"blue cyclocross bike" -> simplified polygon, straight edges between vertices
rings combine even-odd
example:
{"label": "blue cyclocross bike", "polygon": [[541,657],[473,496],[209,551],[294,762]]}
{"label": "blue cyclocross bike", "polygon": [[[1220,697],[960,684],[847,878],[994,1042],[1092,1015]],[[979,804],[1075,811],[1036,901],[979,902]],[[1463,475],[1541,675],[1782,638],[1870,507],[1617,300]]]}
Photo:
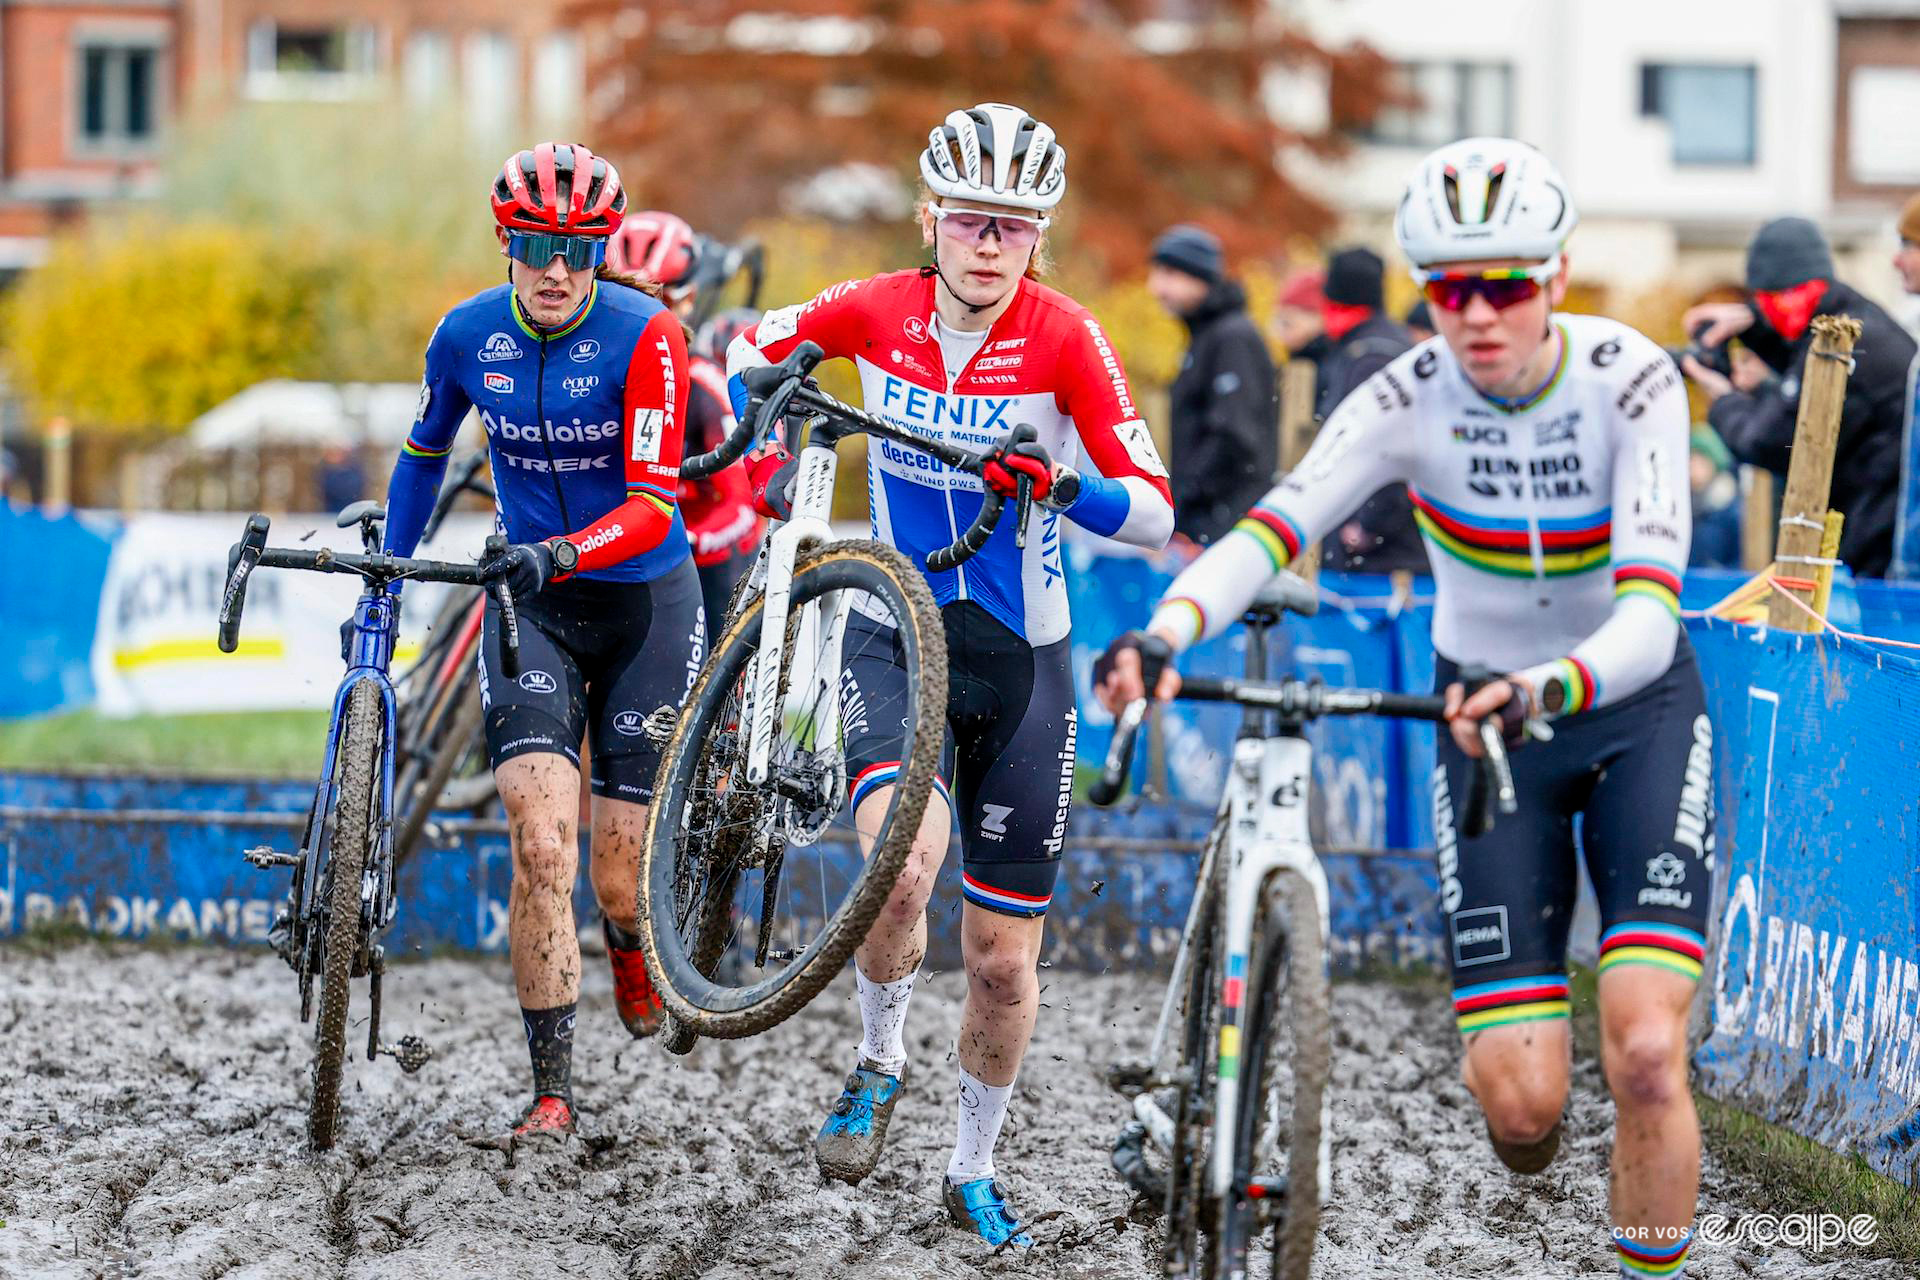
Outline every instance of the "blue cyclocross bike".
{"label": "blue cyclocross bike", "polygon": [[[309,1146],[318,1152],[334,1145],[347,1038],[349,981],[362,976],[369,978],[368,1060],[387,1053],[410,1075],[424,1065],[433,1051],[413,1034],[387,1046],[379,1041],[384,950],[379,939],[396,918],[396,871],[394,858],[396,701],[389,670],[397,632],[397,584],[406,579],[486,587],[501,613],[502,669],[510,678],[518,673],[518,627],[513,602],[505,584],[488,580],[480,565],[397,558],[379,551],[384,507],[362,500],[339,513],[339,527],[360,526],[365,554],[266,547],[270,520],[260,513],[249,517],[242,539],[230,551],[228,577],[219,613],[219,647],[230,654],[237,646],[248,577],[257,566],[359,574],[367,585],[356,606],[348,644],[347,670],[334,699],[323,769],[297,853],[258,846],[244,855],[256,868],[293,867],[293,885],[271,932],[275,948],[298,974],[302,1022],[312,1020],[315,979],[320,986],[308,1124]],[[504,538],[489,539],[483,562],[505,549]]]}

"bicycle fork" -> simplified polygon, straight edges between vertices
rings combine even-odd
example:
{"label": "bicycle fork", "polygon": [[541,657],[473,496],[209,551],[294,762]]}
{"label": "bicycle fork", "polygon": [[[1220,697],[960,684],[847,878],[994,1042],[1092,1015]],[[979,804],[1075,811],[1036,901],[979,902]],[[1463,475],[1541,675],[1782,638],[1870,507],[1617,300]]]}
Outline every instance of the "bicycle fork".
{"label": "bicycle fork", "polygon": [[[1285,911],[1284,875],[1296,875],[1311,888],[1318,908],[1322,938],[1327,937],[1329,894],[1324,871],[1312,848],[1308,819],[1312,747],[1303,736],[1279,736],[1262,739],[1243,738],[1236,742],[1229,780],[1229,820],[1222,931],[1219,1045],[1209,1188],[1218,1198],[1237,1193],[1235,1177],[1250,1177],[1254,1171],[1234,1169],[1235,1135],[1238,1131],[1242,1051],[1252,1015],[1247,1006],[1247,983],[1255,920],[1268,912]],[[1330,1129],[1326,1121],[1327,1100],[1323,1094],[1319,1162],[1320,1201],[1325,1204],[1330,1187]],[[1291,963],[1327,963],[1324,954],[1291,957]]]}

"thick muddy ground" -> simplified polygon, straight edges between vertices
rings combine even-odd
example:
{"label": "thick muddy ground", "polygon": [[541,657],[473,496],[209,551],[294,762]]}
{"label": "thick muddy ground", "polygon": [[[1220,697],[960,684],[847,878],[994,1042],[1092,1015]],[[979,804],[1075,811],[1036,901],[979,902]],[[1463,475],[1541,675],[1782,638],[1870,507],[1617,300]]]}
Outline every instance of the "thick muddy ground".
{"label": "thick muddy ground", "polygon": [[[912,1074],[879,1171],[856,1191],[821,1181],[807,1143],[849,1064],[858,1021],[846,980],[789,1023],[753,1041],[705,1044],[684,1060],[626,1038],[613,1013],[604,967],[590,957],[574,1069],[584,1137],[566,1147],[508,1150],[498,1141],[525,1098],[527,1059],[504,960],[434,960],[389,975],[388,1033],[423,1032],[438,1054],[417,1078],[386,1062],[350,1064],[341,1147],[317,1161],[301,1154],[307,1044],[288,971],[261,954],[86,945],[0,949],[0,1276],[313,1277],[944,1277],[971,1274],[1141,1278],[1158,1275],[1155,1234],[1127,1217],[1129,1198],[1107,1165],[1108,1144],[1128,1111],[1099,1081],[1117,1046],[1145,1044],[1159,997],[1151,979],[1047,971],[1042,1019],[999,1153],[1003,1179],[1041,1241],[1029,1256],[997,1255],[947,1226],[936,1195],[953,1128],[952,1055],[961,977],[940,972],[921,985],[908,1026]],[[1516,1178],[1495,1162],[1456,1070],[1456,1041],[1437,985],[1349,984],[1336,988],[1335,1182],[1314,1274],[1327,1277],[1612,1277],[1605,1237],[1606,1162],[1612,1111],[1591,1063],[1577,1073],[1566,1146],[1545,1176]],[[1907,1276],[1898,1264],[1701,1245],[1689,1276]],[[1737,1215],[1755,1203],[1708,1155],[1702,1210]]]}

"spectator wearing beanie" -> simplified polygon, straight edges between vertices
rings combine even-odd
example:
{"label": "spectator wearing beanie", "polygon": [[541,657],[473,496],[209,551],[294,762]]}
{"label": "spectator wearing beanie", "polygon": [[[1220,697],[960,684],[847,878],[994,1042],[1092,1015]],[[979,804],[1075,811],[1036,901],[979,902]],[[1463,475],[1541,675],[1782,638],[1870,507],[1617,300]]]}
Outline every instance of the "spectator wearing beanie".
{"label": "spectator wearing beanie", "polygon": [[[1362,247],[1335,252],[1329,260],[1324,287],[1323,324],[1332,349],[1322,363],[1316,411],[1323,420],[1348,396],[1412,345],[1408,332],[1384,312],[1384,264],[1378,255]],[[1404,485],[1395,482],[1376,491],[1323,542],[1323,565],[1334,571],[1384,573],[1403,570],[1423,574],[1429,571],[1425,550]]]}
{"label": "spectator wearing beanie", "polygon": [[1789,466],[1805,362],[1812,343],[1811,321],[1821,315],[1850,315],[1862,324],[1854,355],[1855,369],[1847,383],[1829,501],[1845,518],[1839,555],[1857,577],[1885,577],[1892,557],[1909,369],[1916,353],[1915,341],[1883,309],[1837,279],[1831,253],[1821,231],[1805,218],[1781,217],[1762,225],[1749,246],[1745,281],[1752,303],[1707,303],[1688,309],[1682,320],[1688,333],[1707,320],[1703,345],[1718,346],[1737,335],[1757,359],[1736,362],[1732,380],[1683,357],[1682,369],[1710,400],[1708,420],[1737,459],[1785,475]]}
{"label": "spectator wearing beanie", "polygon": [[1176,538],[1204,546],[1227,531],[1273,484],[1277,453],[1276,369],[1259,331],[1247,313],[1244,288],[1226,277],[1220,240],[1200,227],[1182,224],[1169,228],[1154,242],[1146,285],[1160,303],[1189,328],[1190,345],[1171,388],[1171,483]]}
{"label": "spectator wearing beanie", "polygon": [[1896,226],[1901,244],[1893,259],[1893,264],[1900,276],[1905,291],[1910,294],[1920,294],[1920,194],[1916,194],[1903,207]]}

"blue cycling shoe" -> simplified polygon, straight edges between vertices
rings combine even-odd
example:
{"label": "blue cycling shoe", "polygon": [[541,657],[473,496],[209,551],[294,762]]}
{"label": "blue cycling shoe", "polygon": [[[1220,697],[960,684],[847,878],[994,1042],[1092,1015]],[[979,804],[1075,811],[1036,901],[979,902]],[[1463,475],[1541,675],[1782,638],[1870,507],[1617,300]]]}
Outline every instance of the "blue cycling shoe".
{"label": "blue cycling shoe", "polygon": [[815,1140],[816,1162],[823,1176],[854,1185],[871,1173],[877,1163],[894,1106],[904,1089],[904,1076],[885,1073],[864,1057],[847,1081]]}
{"label": "blue cycling shoe", "polygon": [[958,1184],[949,1178],[943,1178],[943,1199],[954,1225],[973,1230],[987,1243],[997,1247],[1011,1239],[1017,1248],[1031,1248],[1034,1242],[1007,1204],[1004,1191],[995,1180],[986,1177]]}

